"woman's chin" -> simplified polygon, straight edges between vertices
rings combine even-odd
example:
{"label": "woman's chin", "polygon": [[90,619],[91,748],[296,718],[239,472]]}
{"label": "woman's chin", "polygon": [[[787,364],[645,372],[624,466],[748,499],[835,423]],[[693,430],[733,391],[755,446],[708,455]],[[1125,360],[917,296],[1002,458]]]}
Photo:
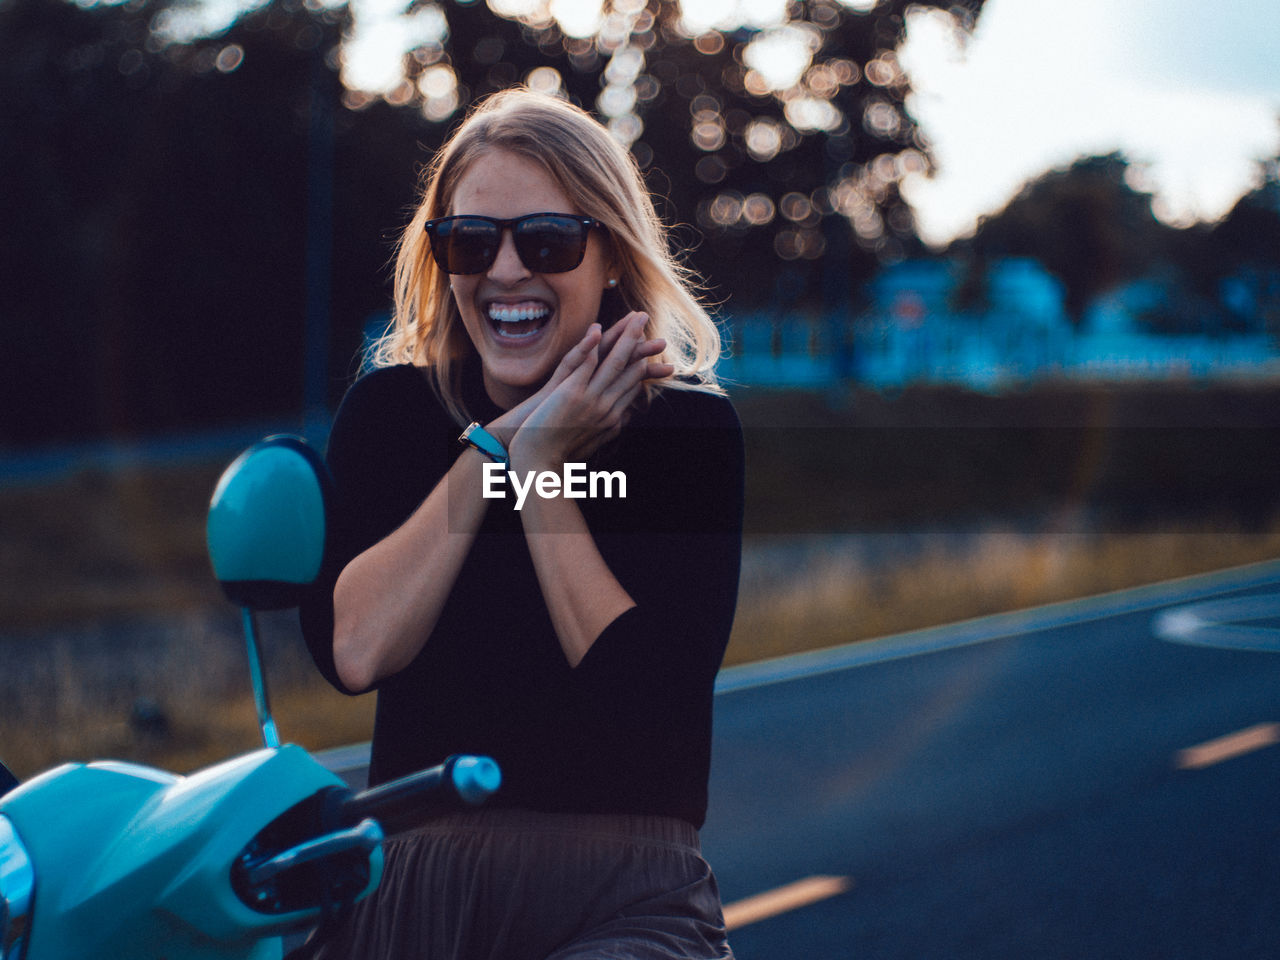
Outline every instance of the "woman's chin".
{"label": "woman's chin", "polygon": [[548,381],[553,367],[533,357],[517,358],[498,356],[487,356],[482,358],[486,388],[492,398],[498,405],[508,409],[534,393]]}

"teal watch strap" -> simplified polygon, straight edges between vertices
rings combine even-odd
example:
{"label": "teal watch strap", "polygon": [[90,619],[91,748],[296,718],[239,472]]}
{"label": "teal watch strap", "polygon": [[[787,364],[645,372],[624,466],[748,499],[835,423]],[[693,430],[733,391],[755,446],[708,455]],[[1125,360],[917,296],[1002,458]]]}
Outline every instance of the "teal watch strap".
{"label": "teal watch strap", "polygon": [[459,437],[459,441],[474,448],[495,462],[503,464],[508,463],[509,457],[507,451],[499,441],[484,429],[480,422],[472,422]]}

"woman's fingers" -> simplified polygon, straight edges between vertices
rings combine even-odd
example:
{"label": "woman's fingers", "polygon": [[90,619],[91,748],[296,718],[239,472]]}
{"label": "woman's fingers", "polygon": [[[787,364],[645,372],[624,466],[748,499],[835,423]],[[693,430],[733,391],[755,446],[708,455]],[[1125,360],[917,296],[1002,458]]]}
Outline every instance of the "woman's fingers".
{"label": "woman's fingers", "polygon": [[661,379],[665,379],[674,375],[675,369],[674,365],[666,362],[650,362],[645,365],[645,372],[641,379],[644,380]]}
{"label": "woman's fingers", "polygon": [[644,323],[647,323],[647,316],[637,311],[633,311],[609,326],[603,333],[600,346],[603,354],[607,355],[612,349],[620,337],[628,328],[633,319],[638,316],[645,316]]}
{"label": "woman's fingers", "polygon": [[599,324],[593,323],[588,328],[585,334],[574,346],[569,349],[561,360],[552,376],[552,381],[557,382],[561,381],[582,364],[587,358],[596,354],[596,349],[602,341],[602,332]]}
{"label": "woman's fingers", "polygon": [[567,454],[571,451],[592,450],[616,435],[628,418],[628,409],[635,400],[645,380],[669,377],[675,372],[671,364],[654,360],[667,346],[663,339],[645,339],[646,314],[632,313],[606,332],[593,323],[581,340],[567,352],[551,378],[534,399],[538,410],[527,422],[530,426],[556,427],[555,432],[540,432],[537,440],[540,453]]}
{"label": "woman's fingers", "polygon": [[[660,354],[665,348],[665,341],[658,339],[637,342],[632,352],[631,359],[621,368],[610,357],[611,367],[601,366],[592,381],[599,383],[601,403],[607,410],[615,408],[620,398],[625,397],[627,403],[633,401],[642,383],[647,380],[660,379],[673,376],[675,369],[673,364],[649,359]],[[618,350],[625,348],[625,343],[619,345]]]}
{"label": "woman's fingers", "polygon": [[594,378],[594,382],[602,390],[607,389],[611,383],[620,377],[638,358],[637,350],[644,344],[644,327],[647,322],[647,315],[640,313],[632,313],[624,322],[625,326],[607,353],[603,348],[603,341],[601,352],[602,359]]}
{"label": "woman's fingers", "polygon": [[600,342],[600,328],[598,324],[592,324],[579,342],[567,351],[548,380],[535,396],[537,404],[551,395],[572,373],[578,369],[589,356],[598,356],[597,348]]}

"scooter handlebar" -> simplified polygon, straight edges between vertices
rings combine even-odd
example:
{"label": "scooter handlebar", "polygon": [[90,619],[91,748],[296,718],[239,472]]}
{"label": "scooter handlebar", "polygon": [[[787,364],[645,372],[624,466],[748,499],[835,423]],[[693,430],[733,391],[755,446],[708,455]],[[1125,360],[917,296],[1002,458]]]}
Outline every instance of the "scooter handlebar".
{"label": "scooter handlebar", "polygon": [[485,802],[501,785],[501,772],[495,761],[487,757],[460,755],[448,758],[444,763],[365,790],[348,797],[341,802],[339,811],[342,822],[351,823],[371,818],[377,821],[389,835],[414,825],[422,816],[425,808],[445,806],[474,806]]}
{"label": "scooter handlebar", "polygon": [[487,757],[455,756],[433,767],[355,794],[341,788],[322,790],[266,826],[240,854],[232,871],[232,885],[241,901],[259,913],[284,914],[353,901],[366,889],[378,868],[371,867],[373,853],[384,838],[419,825],[433,810],[480,804],[496,791],[502,779],[497,764]]}
{"label": "scooter handlebar", "polygon": [[384,837],[383,831],[376,822],[367,818],[353,827],[300,843],[247,870],[246,879],[248,888],[256,890],[275,880],[278,876],[303,865],[354,852],[367,856],[380,845]]}

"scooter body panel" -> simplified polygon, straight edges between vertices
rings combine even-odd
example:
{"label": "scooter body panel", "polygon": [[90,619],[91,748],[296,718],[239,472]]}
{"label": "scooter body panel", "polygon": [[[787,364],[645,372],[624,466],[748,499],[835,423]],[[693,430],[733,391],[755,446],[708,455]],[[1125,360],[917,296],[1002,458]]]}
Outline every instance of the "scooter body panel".
{"label": "scooter body panel", "polygon": [[[232,889],[230,865],[265,824],[323,788],[343,785],[300,747],[289,745],[246,754],[184,778],[127,763],[69,764],[52,770],[6,795],[0,809],[10,819],[28,850],[36,874],[34,921],[26,960],[55,960],[108,956],[122,960],[183,960],[187,958],[262,958],[280,956],[280,941],[261,938],[309,925],[319,915],[312,910],[280,915],[260,913],[243,904]],[[368,892],[380,878],[381,852],[374,851]]]}

